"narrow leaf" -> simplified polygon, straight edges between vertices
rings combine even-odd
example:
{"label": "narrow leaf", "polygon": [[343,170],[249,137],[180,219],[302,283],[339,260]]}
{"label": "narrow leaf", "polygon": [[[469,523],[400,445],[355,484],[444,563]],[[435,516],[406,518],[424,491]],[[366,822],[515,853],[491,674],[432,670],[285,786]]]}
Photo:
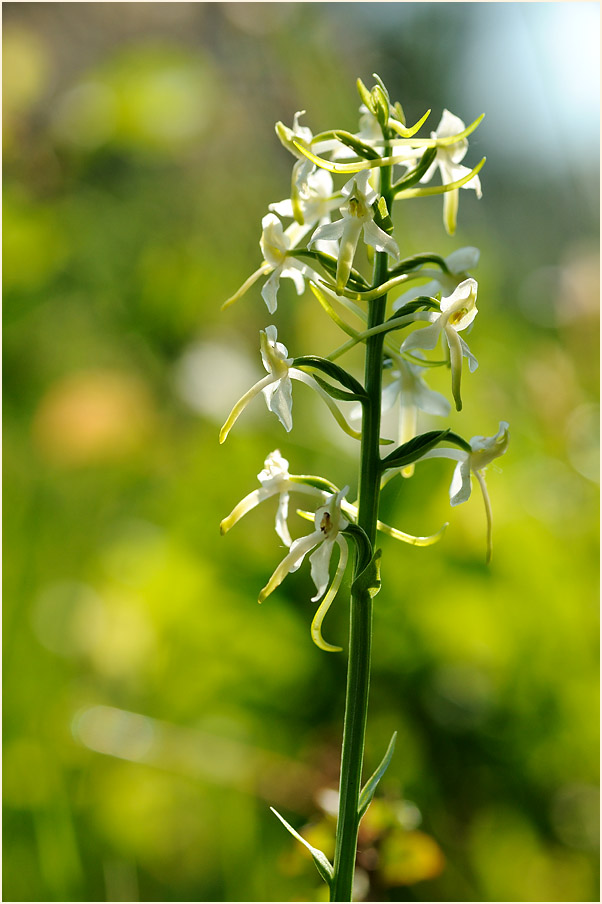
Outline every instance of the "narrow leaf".
{"label": "narrow leaf", "polygon": [[394,752],[397,732],[394,732],[384,757],[377,769],[366,783],[360,794],[358,808],[358,816],[360,820],[363,817],[373,799],[378,784],[389,765]]}
{"label": "narrow leaf", "polygon": [[311,845],[298,833],[292,827],[272,806],[270,809],[282,823],[291,834],[309,850],[320,875],[329,887],[332,881],[334,872],[333,867],[324,853]]}
{"label": "narrow leaf", "polygon": [[395,468],[403,467],[417,460],[428,451],[449,437],[450,430],[430,431],[420,435],[403,444],[383,459],[381,463],[383,470]]}
{"label": "narrow leaf", "polygon": [[364,393],[360,394],[350,392],[346,390],[337,388],[314,373],[312,376],[315,381],[333,398],[343,401],[366,401],[366,396]]}
{"label": "narrow leaf", "polygon": [[301,356],[293,360],[292,366],[299,368],[306,368],[314,370],[319,370],[337,381],[359,397],[366,398],[366,393],[364,388],[358,380],[341,367],[330,360],[316,356]]}
{"label": "narrow leaf", "polygon": [[378,159],[380,155],[374,149],[363,142],[354,135],[345,131],[339,130],[334,130],[334,137],[352,150],[360,157],[367,159]]}
{"label": "narrow leaf", "polygon": [[437,148],[427,148],[416,167],[408,172],[393,186],[394,198],[399,192],[409,188],[413,185],[420,181],[435,159],[437,152]]}

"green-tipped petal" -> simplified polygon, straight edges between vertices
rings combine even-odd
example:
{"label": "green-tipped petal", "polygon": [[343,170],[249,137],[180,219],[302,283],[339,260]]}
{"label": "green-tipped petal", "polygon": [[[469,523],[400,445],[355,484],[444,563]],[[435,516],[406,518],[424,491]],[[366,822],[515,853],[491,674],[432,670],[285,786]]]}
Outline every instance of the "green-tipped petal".
{"label": "green-tipped petal", "polygon": [[485,481],[484,475],[479,471],[473,471],[474,475],[478,481],[482,494],[485,508],[487,527],[487,541],[486,564],[490,563],[492,555],[492,508]]}
{"label": "green-tipped petal", "polygon": [[224,311],[242,297],[248,290],[261,276],[269,273],[272,269],[268,263],[264,262],[257,271],[252,274],[232,296],[223,303],[220,310]]}
{"label": "green-tipped petal", "polygon": [[452,395],[454,399],[457,411],[461,411],[462,407],[461,392],[462,358],[462,349],[460,339],[455,329],[449,325],[444,328],[444,332],[450,349],[450,356],[452,387]]}
{"label": "green-tipped petal", "polygon": [[331,585],[317,611],[311,624],[311,635],[314,642],[320,649],[329,652],[336,652],[343,651],[341,647],[335,646],[328,643],[323,639],[321,631],[322,623],[339,589],[345,570],[348,558],[348,548],[345,542],[337,539],[340,550],[340,555],[335,576]]}
{"label": "green-tipped petal", "polygon": [[396,131],[402,138],[411,138],[417,133],[429,116],[431,112],[430,108],[412,127],[406,127],[399,122],[393,119],[389,120],[388,125]]}
{"label": "green-tipped petal", "polygon": [[266,585],[261,591],[258,598],[258,602],[261,603],[280,585],[287,575],[299,567],[307,553],[323,540],[322,532],[318,530],[304,537],[300,538],[293,543],[289,552],[277,567]]}
{"label": "green-tipped petal", "polygon": [[441,539],[448,525],[447,521],[439,531],[432,535],[428,536],[415,536],[405,533],[378,520],[377,528],[385,534],[408,544],[419,547],[425,547],[433,545]]}
{"label": "green-tipped petal", "polygon": [[226,421],[220,430],[219,439],[220,444],[225,441],[232,427],[244,409],[254,397],[258,395],[262,390],[278,380],[279,378],[275,377],[270,374],[252,386],[236,403],[232,409]]}
{"label": "green-tipped petal", "polygon": [[332,173],[357,173],[372,168],[392,165],[405,162],[407,158],[404,156],[396,156],[384,157],[372,160],[362,160],[354,163],[346,164],[337,163],[316,155],[308,149],[302,146],[299,142],[295,141],[294,144],[299,152],[308,159],[318,166]]}
{"label": "green-tipped petal", "polygon": [[304,383],[312,388],[321,396],[333,415],[338,424],[345,433],[355,439],[361,440],[361,433],[353,429],[347,422],[344,416],[334,401],[316,382],[312,377],[295,368],[291,368],[290,373],[290,377]]}
{"label": "green-tipped petal", "polygon": [[452,191],[463,186],[478,174],[486,162],[486,157],[483,157],[477,165],[464,176],[460,179],[443,185],[424,188],[410,188],[399,193],[395,199],[406,199],[410,198],[441,194]]}
{"label": "green-tipped petal", "polygon": [[220,531],[221,535],[225,535],[243,516],[263,501],[279,492],[279,488],[274,488],[270,490],[266,488],[259,488],[250,493],[239,502],[228,516],[221,521],[220,526]]}

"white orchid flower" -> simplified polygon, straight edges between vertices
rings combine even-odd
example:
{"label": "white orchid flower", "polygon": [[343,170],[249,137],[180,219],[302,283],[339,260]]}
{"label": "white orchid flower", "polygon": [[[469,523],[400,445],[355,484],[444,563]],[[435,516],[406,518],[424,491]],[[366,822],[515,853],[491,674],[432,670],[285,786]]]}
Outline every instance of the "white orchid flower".
{"label": "white orchid flower", "polygon": [[[275,570],[270,579],[259,595],[259,603],[263,602],[282,582],[286,576],[299,568],[305,557],[311,550],[315,550],[310,557],[311,576],[316,588],[316,594],[311,598],[314,602],[324,598],[314,617],[311,627],[312,638],[321,649],[334,652],[342,650],[324,641],[321,634],[321,624],[338,590],[343,577],[348,558],[348,545],[339,533],[349,525],[348,520],[343,516],[341,507],[349,486],[339,492],[330,495],[324,505],[317,509],[314,520],[315,530],[308,535],[297,539],[292,544],[289,552]],[[329,588],[330,576],[330,562],[335,545],[339,547],[340,553],[335,576]]]}
{"label": "white orchid flower", "polygon": [[420,296],[434,296],[439,293],[447,295],[452,294],[460,283],[469,277],[468,271],[476,267],[479,261],[480,253],[476,247],[465,247],[455,251],[445,258],[445,262],[448,272],[443,270],[424,268],[410,274],[409,278],[428,278],[429,282],[410,289],[394,301],[392,306],[393,310],[398,310],[410,301]]}
{"label": "white orchid flower", "polygon": [[[296,197],[270,204],[269,209],[281,217],[294,218],[299,225],[297,236],[297,242],[301,240],[309,231],[317,225],[324,225],[330,223],[330,215],[331,211],[339,208],[341,195],[334,191],[332,175],[322,168],[308,174],[303,184],[299,188]],[[336,242],[316,242],[317,250],[336,256],[338,249]]]}
{"label": "white orchid flower", "polygon": [[307,265],[295,259],[291,252],[308,230],[293,222],[285,231],[281,222],[274,213],[270,213],[262,218],[262,234],[260,240],[260,247],[265,261],[222,306],[224,310],[244,295],[253,284],[263,276],[269,276],[260,292],[270,313],[274,313],[277,307],[277,295],[281,278],[291,278],[299,295],[305,290],[305,277],[314,275],[314,271]]}
{"label": "white orchid flower", "polygon": [[[399,405],[399,432],[398,441],[401,446],[417,435],[418,412],[422,411],[428,414],[446,417],[450,412],[451,407],[449,401],[440,393],[428,387],[423,377],[424,367],[394,355],[394,363],[398,369],[392,371],[393,380],[384,389],[382,395],[382,410],[383,414]],[[410,477],[415,469],[412,463],[401,470],[403,477]]]}
{"label": "white orchid flower", "polygon": [[331,397],[313,378],[301,370],[292,366],[293,359],[288,357],[288,350],[277,338],[277,328],[272,325],[260,332],[260,344],[262,361],[268,375],[253,385],[235,404],[220,431],[220,443],[224,442],[234,424],[244,409],[259,393],[263,393],[268,409],[276,414],[287,432],[292,429],[292,379],[305,383],[320,395],[343,430],[349,435],[357,439],[361,439],[361,434],[351,428]]}
{"label": "white orchid flower", "polygon": [[401,353],[410,351],[416,348],[426,350],[435,348],[442,333],[449,347],[452,379],[452,392],[458,412],[462,407],[460,391],[461,383],[462,357],[467,357],[471,373],[477,368],[478,363],[464,340],[457,333],[468,327],[473,321],[478,311],[476,304],[478,284],[473,278],[468,278],[459,284],[451,296],[441,298],[440,312],[420,313],[419,318],[430,321],[431,325],[415,331],[406,338],[399,349]]}
{"label": "white orchid flower", "polygon": [[[468,151],[468,140],[464,138],[452,144],[441,146],[437,146],[436,157],[433,163],[421,179],[422,183],[429,182],[438,167],[440,171],[443,185],[457,181],[470,173],[470,169],[460,164]],[[465,130],[465,122],[444,108],[441,120],[435,132],[431,132],[431,139],[437,139],[451,137]],[[459,199],[459,188],[444,193],[443,219],[446,230],[451,236],[455,232]],[[465,189],[474,189],[478,198],[482,196],[480,178],[476,175],[461,187]]]}
{"label": "white orchid flower", "polygon": [[431,458],[447,458],[457,461],[449,491],[451,505],[454,506],[467,501],[471,494],[471,475],[475,476],[479,484],[484,499],[487,523],[487,562],[491,560],[492,546],[492,510],[483,472],[492,461],[505,453],[509,443],[509,423],[501,421],[497,434],[492,437],[478,436],[472,437],[469,442],[472,453],[456,448],[444,448],[438,447],[429,451],[419,461]]}
{"label": "white orchid flower", "polygon": [[365,243],[379,251],[385,251],[398,261],[400,256],[399,249],[394,239],[375,224],[372,206],[378,195],[369,183],[370,174],[369,170],[363,170],[346,183],[341,192],[347,202],[340,208],[343,216],[340,220],[318,227],[309,243],[309,247],[318,241],[328,241],[340,239],[336,278],[336,287],[339,292],[345,287],[351,270],[356,249],[362,232]]}
{"label": "white orchid flower", "polygon": [[293,481],[289,472],[289,463],[281,454],[279,450],[275,450],[269,454],[264,463],[264,468],[257,476],[261,487],[250,493],[239,502],[228,516],[221,521],[220,528],[222,535],[226,533],[245,515],[262,502],[275,495],[279,496],[278,506],[276,514],[275,527],[276,532],[286,546],[290,547],[292,542],[288,528],[289,492],[297,492],[307,494],[323,502],[328,493],[314,486],[298,481]]}

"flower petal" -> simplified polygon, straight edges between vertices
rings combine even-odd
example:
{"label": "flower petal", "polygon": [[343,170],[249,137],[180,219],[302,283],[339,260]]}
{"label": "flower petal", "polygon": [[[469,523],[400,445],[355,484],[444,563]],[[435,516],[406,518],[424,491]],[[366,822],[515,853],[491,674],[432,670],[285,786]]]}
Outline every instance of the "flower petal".
{"label": "flower petal", "polygon": [[471,493],[471,475],[470,460],[468,456],[462,461],[459,461],[455,468],[449,490],[450,496],[450,502],[452,506],[460,504],[468,500]]}
{"label": "flower petal", "polygon": [[321,631],[322,623],[339,589],[345,570],[348,558],[348,548],[346,542],[339,537],[337,537],[336,541],[340,548],[340,555],[335,576],[329,589],[321,604],[316,612],[311,624],[311,635],[314,642],[320,649],[330,652],[337,652],[343,649],[340,647],[334,646],[328,643],[323,639]]}
{"label": "flower petal", "polygon": [[261,603],[279,586],[288,574],[298,569],[302,563],[305,556],[308,552],[321,542],[323,536],[321,531],[315,531],[304,537],[299,538],[292,543],[289,553],[285,557],[280,563],[270,578],[266,586],[261,590],[258,600]]}

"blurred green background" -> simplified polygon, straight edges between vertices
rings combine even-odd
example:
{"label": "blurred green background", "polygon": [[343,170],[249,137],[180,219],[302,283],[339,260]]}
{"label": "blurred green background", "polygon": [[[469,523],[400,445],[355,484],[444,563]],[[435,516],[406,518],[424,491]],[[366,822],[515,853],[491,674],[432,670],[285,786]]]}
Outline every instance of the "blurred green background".
{"label": "blurred green background", "polygon": [[[4,795],[4,900],[324,901],[324,890],[310,860],[268,811],[271,804],[327,851],[332,840],[346,656],[324,654],[310,642],[312,580],[304,567],[259,608],[255,596],[282,556],[269,503],[220,539],[218,522],[253,487],[267,452],[279,447],[296,473],[315,473],[356,488],[356,445],[331,427],[325,408],[297,386],[294,433],[287,435],[259,399],[247,410],[221,449],[216,434],[234,400],[261,375],[257,331],[273,321],[292,354],[327,354],[340,337],[310,295],[300,300],[283,284],[278,313],[270,318],[257,288],[224,314],[219,306],[259,264],[260,220],[269,203],[288,196],[291,159],[276,139],[272,124],[306,108],[311,129],[357,128],[356,77],[380,73],[412,122],[431,106],[434,129],[445,106],[468,122],[485,111],[465,164],[487,156],[481,201],[463,191],[456,238],[443,233],[440,197],[408,202],[396,213],[401,253],[479,246],[479,317],[469,342],[481,368],[464,379],[464,411],[449,420],[463,435],[494,434],[501,418],[511,422],[511,449],[487,477],[494,509],[494,559],[484,567],[484,515],[479,495],[452,511],[447,500],[452,463],[432,460],[386,490],[383,518],[407,531],[425,533],[452,522],[440,545],[416,550],[384,538],[383,591],[377,596],[367,770],[375,768],[396,729],[398,749],[362,831],[360,891],[369,901],[597,901],[598,350],[598,3],[89,3],[4,3]],[[327,639],[344,643],[347,613],[339,601],[328,617]]]}

